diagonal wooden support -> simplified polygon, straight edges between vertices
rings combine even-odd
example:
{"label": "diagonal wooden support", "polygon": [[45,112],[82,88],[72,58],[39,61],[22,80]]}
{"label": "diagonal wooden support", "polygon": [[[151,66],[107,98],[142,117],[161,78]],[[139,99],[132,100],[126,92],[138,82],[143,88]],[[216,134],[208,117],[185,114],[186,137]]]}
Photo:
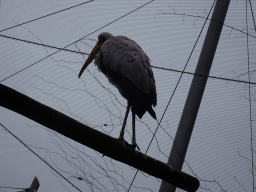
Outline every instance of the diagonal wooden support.
{"label": "diagonal wooden support", "polygon": [[67,116],[22,94],[6,86],[0,84],[0,106],[18,113],[69,138],[74,140],[103,154],[111,158],[124,163],[155,177],[159,178],[169,183],[187,191],[196,191],[199,186],[199,180],[183,172],[177,170],[164,163],[154,159],[129,147],[118,140],[82,124]]}

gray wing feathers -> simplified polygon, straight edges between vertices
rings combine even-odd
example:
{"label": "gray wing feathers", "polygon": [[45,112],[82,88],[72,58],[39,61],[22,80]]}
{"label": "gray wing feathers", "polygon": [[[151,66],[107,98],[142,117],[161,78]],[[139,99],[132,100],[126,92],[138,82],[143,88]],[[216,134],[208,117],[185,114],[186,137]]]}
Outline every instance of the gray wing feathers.
{"label": "gray wing feathers", "polygon": [[103,64],[108,67],[117,72],[118,71],[129,79],[137,88],[141,90],[145,93],[149,93],[152,89],[156,92],[154,76],[150,66],[148,57],[146,55],[142,50],[137,44],[137,43],[132,40],[122,36],[116,36],[118,37],[113,37],[108,40],[103,44],[101,48],[101,52],[103,55]]}

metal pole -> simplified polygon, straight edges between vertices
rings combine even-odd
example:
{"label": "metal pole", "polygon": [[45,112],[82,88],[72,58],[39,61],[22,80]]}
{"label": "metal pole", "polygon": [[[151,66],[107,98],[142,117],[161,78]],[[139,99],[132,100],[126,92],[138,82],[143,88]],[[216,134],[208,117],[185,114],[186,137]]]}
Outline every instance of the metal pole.
{"label": "metal pole", "polygon": [[[215,53],[221,32],[226,15],[230,1],[231,0],[217,0],[210,23],[200,55],[195,74],[200,74],[194,76],[191,85],[185,105],[183,111],[173,144],[168,162],[167,164],[181,171],[185,157],[188,146],[195,122],[201,101],[203,95],[210,70]],[[175,192],[176,187],[164,181],[162,181],[159,192]]]}

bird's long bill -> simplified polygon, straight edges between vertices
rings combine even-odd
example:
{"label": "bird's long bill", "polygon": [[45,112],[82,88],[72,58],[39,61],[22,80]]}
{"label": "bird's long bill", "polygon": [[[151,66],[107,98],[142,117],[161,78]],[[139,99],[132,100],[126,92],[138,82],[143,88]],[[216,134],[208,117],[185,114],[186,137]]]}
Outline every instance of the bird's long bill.
{"label": "bird's long bill", "polygon": [[80,76],[81,76],[83,72],[86,68],[92,61],[95,57],[96,55],[99,51],[101,47],[102,43],[100,42],[98,42],[93,49],[85,62],[79,73],[78,77],[80,78]]}

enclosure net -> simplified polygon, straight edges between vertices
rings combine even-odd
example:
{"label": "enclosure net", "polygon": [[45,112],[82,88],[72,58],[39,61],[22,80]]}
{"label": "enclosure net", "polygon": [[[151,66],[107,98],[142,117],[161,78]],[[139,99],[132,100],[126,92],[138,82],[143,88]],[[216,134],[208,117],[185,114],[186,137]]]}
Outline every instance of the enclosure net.
{"label": "enclosure net", "polygon": [[[0,1],[0,82],[94,129],[116,138],[119,136],[126,108],[126,101],[95,65],[91,64],[78,80],[78,73],[92,48],[96,43],[98,34],[105,31],[110,32],[114,35],[124,35],[136,41],[149,56],[156,82],[158,104],[154,109],[157,116],[157,121],[146,113],[141,120],[136,116],[136,140],[142,152],[165,163],[167,162],[193,76],[197,63],[209,24],[215,1],[120,1],[111,0],[103,1],[27,1]],[[199,191],[255,191],[254,177],[255,171],[254,156],[255,136],[254,138],[256,99],[255,79],[256,61],[256,31],[253,11],[256,6],[256,1],[238,1],[232,0],[230,4],[199,111],[197,117],[182,171],[199,179],[200,183]],[[114,160],[63,136],[27,118],[1,107],[0,114],[0,149],[2,154],[0,158],[1,177],[0,191],[14,191],[14,188],[28,188],[35,175],[39,178],[40,186],[39,191],[158,191],[162,181],[125,164]],[[130,114],[125,131],[125,140],[131,142],[132,120]]]}

